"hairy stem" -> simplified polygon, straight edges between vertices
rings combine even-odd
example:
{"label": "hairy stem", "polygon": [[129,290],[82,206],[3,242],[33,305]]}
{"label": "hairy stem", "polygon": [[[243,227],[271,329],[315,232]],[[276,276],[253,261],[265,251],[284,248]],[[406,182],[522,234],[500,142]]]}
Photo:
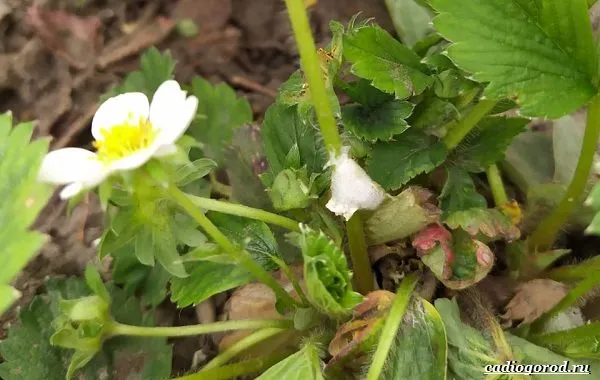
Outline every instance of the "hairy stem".
{"label": "hairy stem", "polygon": [[128,336],[154,337],[178,337],[205,334],[235,330],[254,329],[270,329],[274,328],[281,329],[288,329],[293,327],[293,322],[290,320],[237,320],[217,322],[207,324],[203,324],[183,326],[154,327],[144,326],[135,326],[114,322],[109,326],[108,333],[111,336],[125,335]]}
{"label": "hairy stem", "polygon": [[354,275],[354,284],[357,291],[364,295],[373,290],[374,278],[369,257],[368,255],[364,229],[361,217],[358,213],[355,213],[346,224],[348,242]]}
{"label": "hairy stem", "polygon": [[319,125],[323,139],[328,151],[333,150],[337,155],[341,147],[341,139],[337,128],[337,124],[334,116],[327,92],[322,69],[316,52],[316,48],[312,34],[304,2],[304,0],[285,0],[288,12],[301,60],[302,67],[309,87],[311,100],[316,112]]}
{"label": "hairy stem", "polygon": [[246,375],[262,372],[289,356],[286,352],[282,354],[276,354],[242,361],[232,364],[212,369],[202,371],[173,379],[174,380],[223,380],[235,378]]}
{"label": "hairy stem", "polygon": [[418,279],[417,274],[413,273],[403,279],[399,287],[380,335],[380,339],[367,375],[367,380],[377,380],[381,378],[381,374],[390,349],[393,342],[399,329],[405,312],[410,300]]}
{"label": "hairy stem", "polygon": [[580,154],[574,175],[571,181],[564,196],[556,209],[540,223],[528,239],[529,250],[542,252],[550,249],[562,225],[567,221],[573,210],[579,204],[584,193],[592,166],[598,139],[600,135],[600,95],[597,95],[591,102],[588,107],[587,116],[587,122]]}
{"label": "hairy stem", "polygon": [[286,330],[277,328],[266,328],[258,331],[246,337],[235,343],[222,352],[203,367],[203,370],[209,370],[223,365],[236,356],[247,349]]}
{"label": "hairy stem", "polygon": [[486,171],[487,176],[490,187],[494,201],[496,206],[501,206],[507,204],[509,201],[503,182],[500,172],[497,165],[493,163]]}
{"label": "hairy stem", "polygon": [[254,208],[243,205],[207,198],[190,195],[188,194],[189,199],[198,207],[208,210],[239,216],[262,221],[271,224],[280,226],[292,231],[298,232],[300,231],[299,222],[289,218],[259,209]]}
{"label": "hairy stem", "polygon": [[450,150],[454,149],[477,124],[480,121],[494,108],[498,101],[492,100],[482,100],[472,108],[468,114],[451,128],[443,140],[447,148]]}
{"label": "hairy stem", "polygon": [[286,305],[291,306],[295,304],[294,300],[270,274],[251,258],[251,257],[246,251],[241,249],[230,241],[206,216],[189,197],[186,193],[182,192],[179,188],[173,185],[169,185],[166,190],[169,196],[200,225],[200,226],[226,253],[233,257],[249,272],[257,279],[270,287],[275,293],[278,299]]}
{"label": "hairy stem", "polygon": [[231,198],[232,194],[232,187],[219,182],[214,172],[210,172],[209,175],[212,190],[217,193],[222,195],[228,198]]}

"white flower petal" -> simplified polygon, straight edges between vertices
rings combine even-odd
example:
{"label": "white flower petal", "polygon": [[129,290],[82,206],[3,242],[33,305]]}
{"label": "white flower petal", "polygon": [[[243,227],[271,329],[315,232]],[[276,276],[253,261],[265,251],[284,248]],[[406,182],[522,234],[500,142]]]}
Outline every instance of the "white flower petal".
{"label": "white flower petal", "polygon": [[42,162],[38,176],[40,181],[59,185],[73,183],[73,182],[94,183],[99,176],[105,177],[103,173],[107,170],[102,163],[97,160],[96,156],[93,152],[79,148],[66,148],[53,151],[47,154]]}
{"label": "white flower petal", "polygon": [[148,161],[149,161],[158,149],[159,149],[160,145],[154,144],[148,148],[137,151],[118,160],[114,161],[110,163],[110,167],[111,171],[126,171],[136,169],[144,165]]}
{"label": "white flower petal", "polygon": [[171,113],[171,120],[168,125],[161,128],[157,137],[157,140],[164,144],[174,144],[185,132],[194,118],[195,116],[198,104],[198,99],[194,96],[189,96],[175,114]]}
{"label": "white flower petal", "polygon": [[336,157],[332,157],[328,165],[334,165],[331,181],[331,191],[332,195],[326,207],[337,215],[342,215],[347,221],[358,209],[367,209],[372,210],[378,207],[385,198],[387,194],[368,175],[357,163],[348,156],[348,148],[344,147],[340,155]]}
{"label": "white flower petal", "polygon": [[175,154],[177,151],[177,146],[173,144],[167,144],[165,145],[160,145],[158,149],[155,152],[153,156],[156,157],[163,157]]}
{"label": "white flower petal", "polygon": [[103,129],[109,129],[124,122],[129,120],[133,123],[138,123],[140,119],[148,119],[150,106],[148,99],[145,94],[138,92],[132,92],[118,95],[107,100],[99,107],[94,116],[92,123],[92,134],[95,140],[103,140],[103,135],[99,132]]}
{"label": "white flower petal", "polygon": [[65,200],[73,197],[79,194],[84,188],[83,184],[79,182],[76,182],[66,186],[60,193],[59,195],[60,199]]}
{"label": "white flower petal", "polygon": [[186,92],[182,90],[176,81],[165,81],[159,88],[154,95],[150,109],[150,120],[152,124],[160,132],[156,139],[162,144],[171,144],[178,140],[185,131],[193,119],[197,110],[198,100],[195,96],[186,97]]}

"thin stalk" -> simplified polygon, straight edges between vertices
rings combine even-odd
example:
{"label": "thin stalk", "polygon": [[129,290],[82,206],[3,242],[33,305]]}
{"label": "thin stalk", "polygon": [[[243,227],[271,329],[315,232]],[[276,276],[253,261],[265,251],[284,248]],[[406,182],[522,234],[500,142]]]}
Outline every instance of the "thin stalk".
{"label": "thin stalk", "polygon": [[502,178],[499,170],[497,165],[493,163],[486,171],[487,176],[490,187],[494,201],[495,205],[498,206],[506,205],[509,201]]}
{"label": "thin stalk", "polygon": [[350,254],[353,266],[354,278],[354,284],[357,291],[364,295],[373,290],[374,278],[368,253],[362,220],[359,214],[355,213],[346,224],[347,235]]}
{"label": "thin stalk", "polygon": [[270,287],[275,293],[278,299],[286,305],[289,306],[295,305],[295,301],[270,274],[251,258],[248,253],[232,243],[206,216],[189,197],[186,193],[182,192],[179,188],[173,185],[169,185],[166,190],[168,195],[185,211],[197,222],[200,226],[225,252],[233,257],[247,270],[257,279]]}
{"label": "thin stalk", "polygon": [[316,52],[316,48],[312,34],[304,2],[304,0],[285,0],[288,12],[301,60],[302,67],[309,87],[311,100],[316,112],[319,125],[323,139],[328,150],[333,150],[337,155],[341,147],[341,139],[337,128],[337,124],[334,116],[327,92],[322,69]]}
{"label": "thin stalk", "polygon": [[205,365],[202,370],[207,370],[222,366],[239,354],[249,348],[286,330],[277,328],[270,328],[266,329],[263,329],[256,332],[233,344]]}
{"label": "thin stalk", "polygon": [[550,249],[562,225],[567,221],[573,210],[579,203],[584,193],[592,166],[598,139],[600,135],[600,95],[597,95],[591,102],[588,107],[587,116],[587,123],[584,135],[581,151],[574,175],[563,198],[556,209],[539,224],[529,238],[528,243],[530,250],[542,252]]}
{"label": "thin stalk", "polygon": [[450,150],[454,149],[477,124],[480,121],[495,107],[498,101],[494,100],[482,100],[472,108],[468,114],[449,130],[443,140],[447,148]]}
{"label": "thin stalk", "polygon": [[277,257],[271,257],[271,260],[275,262],[279,266],[281,270],[289,280],[300,299],[302,303],[300,306],[303,307],[308,307],[310,304],[303,290],[297,277],[287,263],[283,260]]}
{"label": "thin stalk", "polygon": [[196,373],[176,378],[172,380],[224,380],[252,374],[262,372],[289,356],[286,352],[285,354],[278,354],[241,361],[236,363],[208,370],[203,370]]}
{"label": "thin stalk", "polygon": [[221,201],[209,198],[200,197],[187,194],[188,198],[198,207],[207,210],[259,220],[267,223],[280,226],[292,231],[300,232],[299,224],[300,223],[294,220],[277,214],[239,204]]}
{"label": "thin stalk", "polygon": [[222,195],[228,198],[232,198],[232,187],[219,182],[214,172],[210,172],[209,175],[212,190],[217,193]]}
{"label": "thin stalk", "polygon": [[418,279],[418,277],[414,272],[403,279],[399,287],[380,335],[380,339],[367,375],[367,380],[379,380],[382,371],[390,349],[393,342],[399,329],[406,309],[410,300]]}
{"label": "thin stalk", "polygon": [[542,274],[543,278],[548,278],[560,282],[571,283],[579,281],[587,277],[591,273],[597,273],[600,269],[600,256],[596,256],[592,258],[576,264],[561,266],[550,270]]}
{"label": "thin stalk", "polygon": [[124,335],[129,336],[154,337],[181,337],[185,336],[205,334],[235,330],[258,329],[269,329],[274,328],[281,329],[292,328],[294,323],[290,320],[269,320],[260,319],[256,320],[237,320],[217,322],[205,324],[182,326],[155,327],[130,325],[112,322],[107,333],[112,336]]}
{"label": "thin stalk", "polygon": [[561,312],[572,306],[587,294],[600,284],[600,277],[593,272],[591,272],[588,276],[568,292],[566,296],[556,305],[531,324],[530,334],[535,334],[540,332],[548,321],[549,321]]}

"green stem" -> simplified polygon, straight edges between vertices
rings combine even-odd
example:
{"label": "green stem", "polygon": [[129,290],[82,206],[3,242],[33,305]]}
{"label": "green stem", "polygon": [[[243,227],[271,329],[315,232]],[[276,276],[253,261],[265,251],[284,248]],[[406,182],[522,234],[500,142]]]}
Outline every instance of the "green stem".
{"label": "green stem", "polygon": [[241,216],[245,218],[254,219],[285,228],[291,231],[300,232],[300,223],[292,219],[263,210],[234,203],[219,201],[215,199],[199,197],[189,194],[187,195],[196,206],[207,210],[219,212],[225,214]]}
{"label": "green stem", "polygon": [[592,258],[576,264],[561,266],[550,270],[542,274],[543,277],[554,280],[554,281],[563,282],[568,284],[579,281],[586,278],[591,273],[597,273],[600,269],[600,256],[596,256]]}
{"label": "green stem", "polygon": [[239,204],[221,201],[209,198],[200,197],[187,194],[188,198],[197,206],[206,210],[214,211],[248,218],[262,221],[271,224],[280,226],[292,231],[298,232],[300,231],[299,222],[289,218],[262,210]]}
{"label": "green stem", "polygon": [[269,320],[259,319],[257,320],[237,320],[217,322],[205,324],[182,326],[155,327],[126,325],[116,322],[112,322],[108,329],[108,334],[112,336],[124,335],[129,336],[154,337],[181,337],[185,336],[205,334],[235,330],[276,328],[278,329],[293,328],[293,322],[289,320]]}
{"label": "green stem", "polygon": [[500,172],[497,165],[493,163],[486,171],[487,176],[490,187],[494,201],[495,205],[498,206],[506,205],[509,201],[503,182]]}
{"label": "green stem", "polygon": [[207,370],[222,366],[223,365],[236,356],[250,347],[285,331],[284,329],[274,328],[269,328],[267,329],[263,329],[256,332],[233,344],[204,366],[202,370]]}
{"label": "green stem", "polygon": [[531,324],[530,334],[535,334],[540,332],[548,321],[549,321],[561,312],[572,306],[596,287],[600,284],[600,277],[593,272],[591,272],[588,276],[568,292],[566,296],[556,305]]}
{"label": "green stem", "polygon": [[556,209],[539,224],[536,229],[529,238],[528,242],[529,248],[533,251],[545,251],[550,249],[562,225],[567,221],[573,210],[577,206],[584,193],[592,166],[598,139],[600,135],[600,95],[597,95],[591,102],[588,107],[587,116],[587,123],[584,135],[581,151],[574,175],[563,198]]}
{"label": "green stem", "polygon": [[271,257],[271,260],[275,262],[279,266],[281,270],[289,280],[300,299],[302,303],[301,307],[308,307],[310,304],[297,278],[290,267],[289,267],[285,261],[277,257]]}
{"label": "green stem", "polygon": [[222,195],[228,198],[232,198],[232,187],[219,182],[214,172],[210,172],[209,175],[212,190],[217,193]]}
{"label": "green stem", "polygon": [[304,0],[285,0],[288,12],[301,60],[302,66],[310,91],[311,100],[316,112],[319,125],[323,139],[328,150],[333,150],[337,155],[341,147],[341,139],[337,128],[337,124],[334,116],[323,76],[323,72],[316,52],[316,48],[312,34],[304,2]]}
{"label": "green stem", "polygon": [[495,107],[498,101],[492,100],[482,100],[474,106],[467,115],[449,130],[443,140],[447,148],[450,150],[454,149],[477,124],[480,121]]}
{"label": "green stem", "polygon": [[183,192],[177,187],[173,185],[169,185],[166,190],[173,200],[196,221],[205,232],[228,254],[234,258],[257,279],[270,287],[275,293],[278,299],[286,305],[291,306],[295,304],[294,300],[270,274],[251,258],[249,254],[232,243],[206,216],[196,205],[187,194]]}
{"label": "green stem", "polygon": [[380,335],[380,339],[367,375],[367,380],[379,380],[382,371],[390,349],[402,322],[403,317],[419,277],[413,273],[404,278],[398,289],[394,300]]}
{"label": "green stem", "polygon": [[354,274],[354,283],[357,291],[364,295],[373,290],[374,278],[368,253],[362,220],[359,214],[355,213],[346,224],[346,228],[348,239],[349,248]]}
{"label": "green stem", "polygon": [[286,352],[283,354],[278,354],[241,361],[234,364],[224,366],[208,370],[203,370],[194,374],[184,376],[173,379],[174,380],[225,380],[255,373],[262,372],[289,356]]}

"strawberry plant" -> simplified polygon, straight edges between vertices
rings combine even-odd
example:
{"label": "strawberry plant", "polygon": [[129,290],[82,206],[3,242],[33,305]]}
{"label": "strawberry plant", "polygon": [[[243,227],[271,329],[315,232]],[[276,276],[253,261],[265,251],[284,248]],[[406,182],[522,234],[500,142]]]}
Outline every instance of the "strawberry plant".
{"label": "strawberry plant", "polygon": [[[590,235],[600,232],[600,188],[592,175],[600,129],[600,106],[597,43],[588,14],[592,0],[386,0],[398,37],[371,21],[356,17],[346,25],[331,20],[331,43],[318,50],[313,41],[304,0],[285,0],[302,66],[284,83],[256,129],[250,105],[225,84],[214,85],[199,76],[184,86],[172,79],[176,65],[169,53],[151,49],[142,56],[141,71],[132,73],[106,95],[91,124],[95,151],[69,147],[48,152],[45,140],[29,141],[31,125],[13,125],[9,114],[0,118],[0,179],[2,194],[0,243],[4,252],[0,306],[5,311],[16,295],[8,283],[40,247],[43,236],[28,229],[49,196],[48,184],[63,186],[60,197],[75,202],[88,193],[96,193],[105,213],[104,233],[98,244],[98,261],[110,258],[111,281],[104,283],[95,263],[90,263],[83,279],[48,279],[47,291],[31,301],[0,346],[2,379],[123,378],[118,359],[134,350],[141,358],[126,378],[169,379],[172,351],[167,339],[202,334],[227,334],[218,354],[203,366],[176,379],[226,379],[249,375],[262,379],[473,379],[522,377],[489,369],[513,361],[531,367],[568,361],[594,373],[598,370],[600,326],[581,317],[580,305],[600,283],[597,257],[567,266],[556,263],[571,252],[558,237],[575,216]],[[155,325],[157,306],[168,301],[181,310],[237,288],[234,293],[256,286],[271,301],[267,310],[204,324],[176,326]],[[567,159],[557,138],[553,167],[571,166],[546,183],[530,173],[531,160],[547,160],[527,151],[536,132],[527,127],[534,119],[565,120],[585,106],[587,114],[578,152]],[[516,327],[485,304],[479,285],[493,275],[519,284],[505,315],[520,315],[516,305],[542,283],[557,286],[559,297],[523,315]],[[395,286],[386,288],[374,264],[385,255],[398,256],[408,265],[395,273]],[[556,194],[541,218],[535,202],[543,191]]]}

